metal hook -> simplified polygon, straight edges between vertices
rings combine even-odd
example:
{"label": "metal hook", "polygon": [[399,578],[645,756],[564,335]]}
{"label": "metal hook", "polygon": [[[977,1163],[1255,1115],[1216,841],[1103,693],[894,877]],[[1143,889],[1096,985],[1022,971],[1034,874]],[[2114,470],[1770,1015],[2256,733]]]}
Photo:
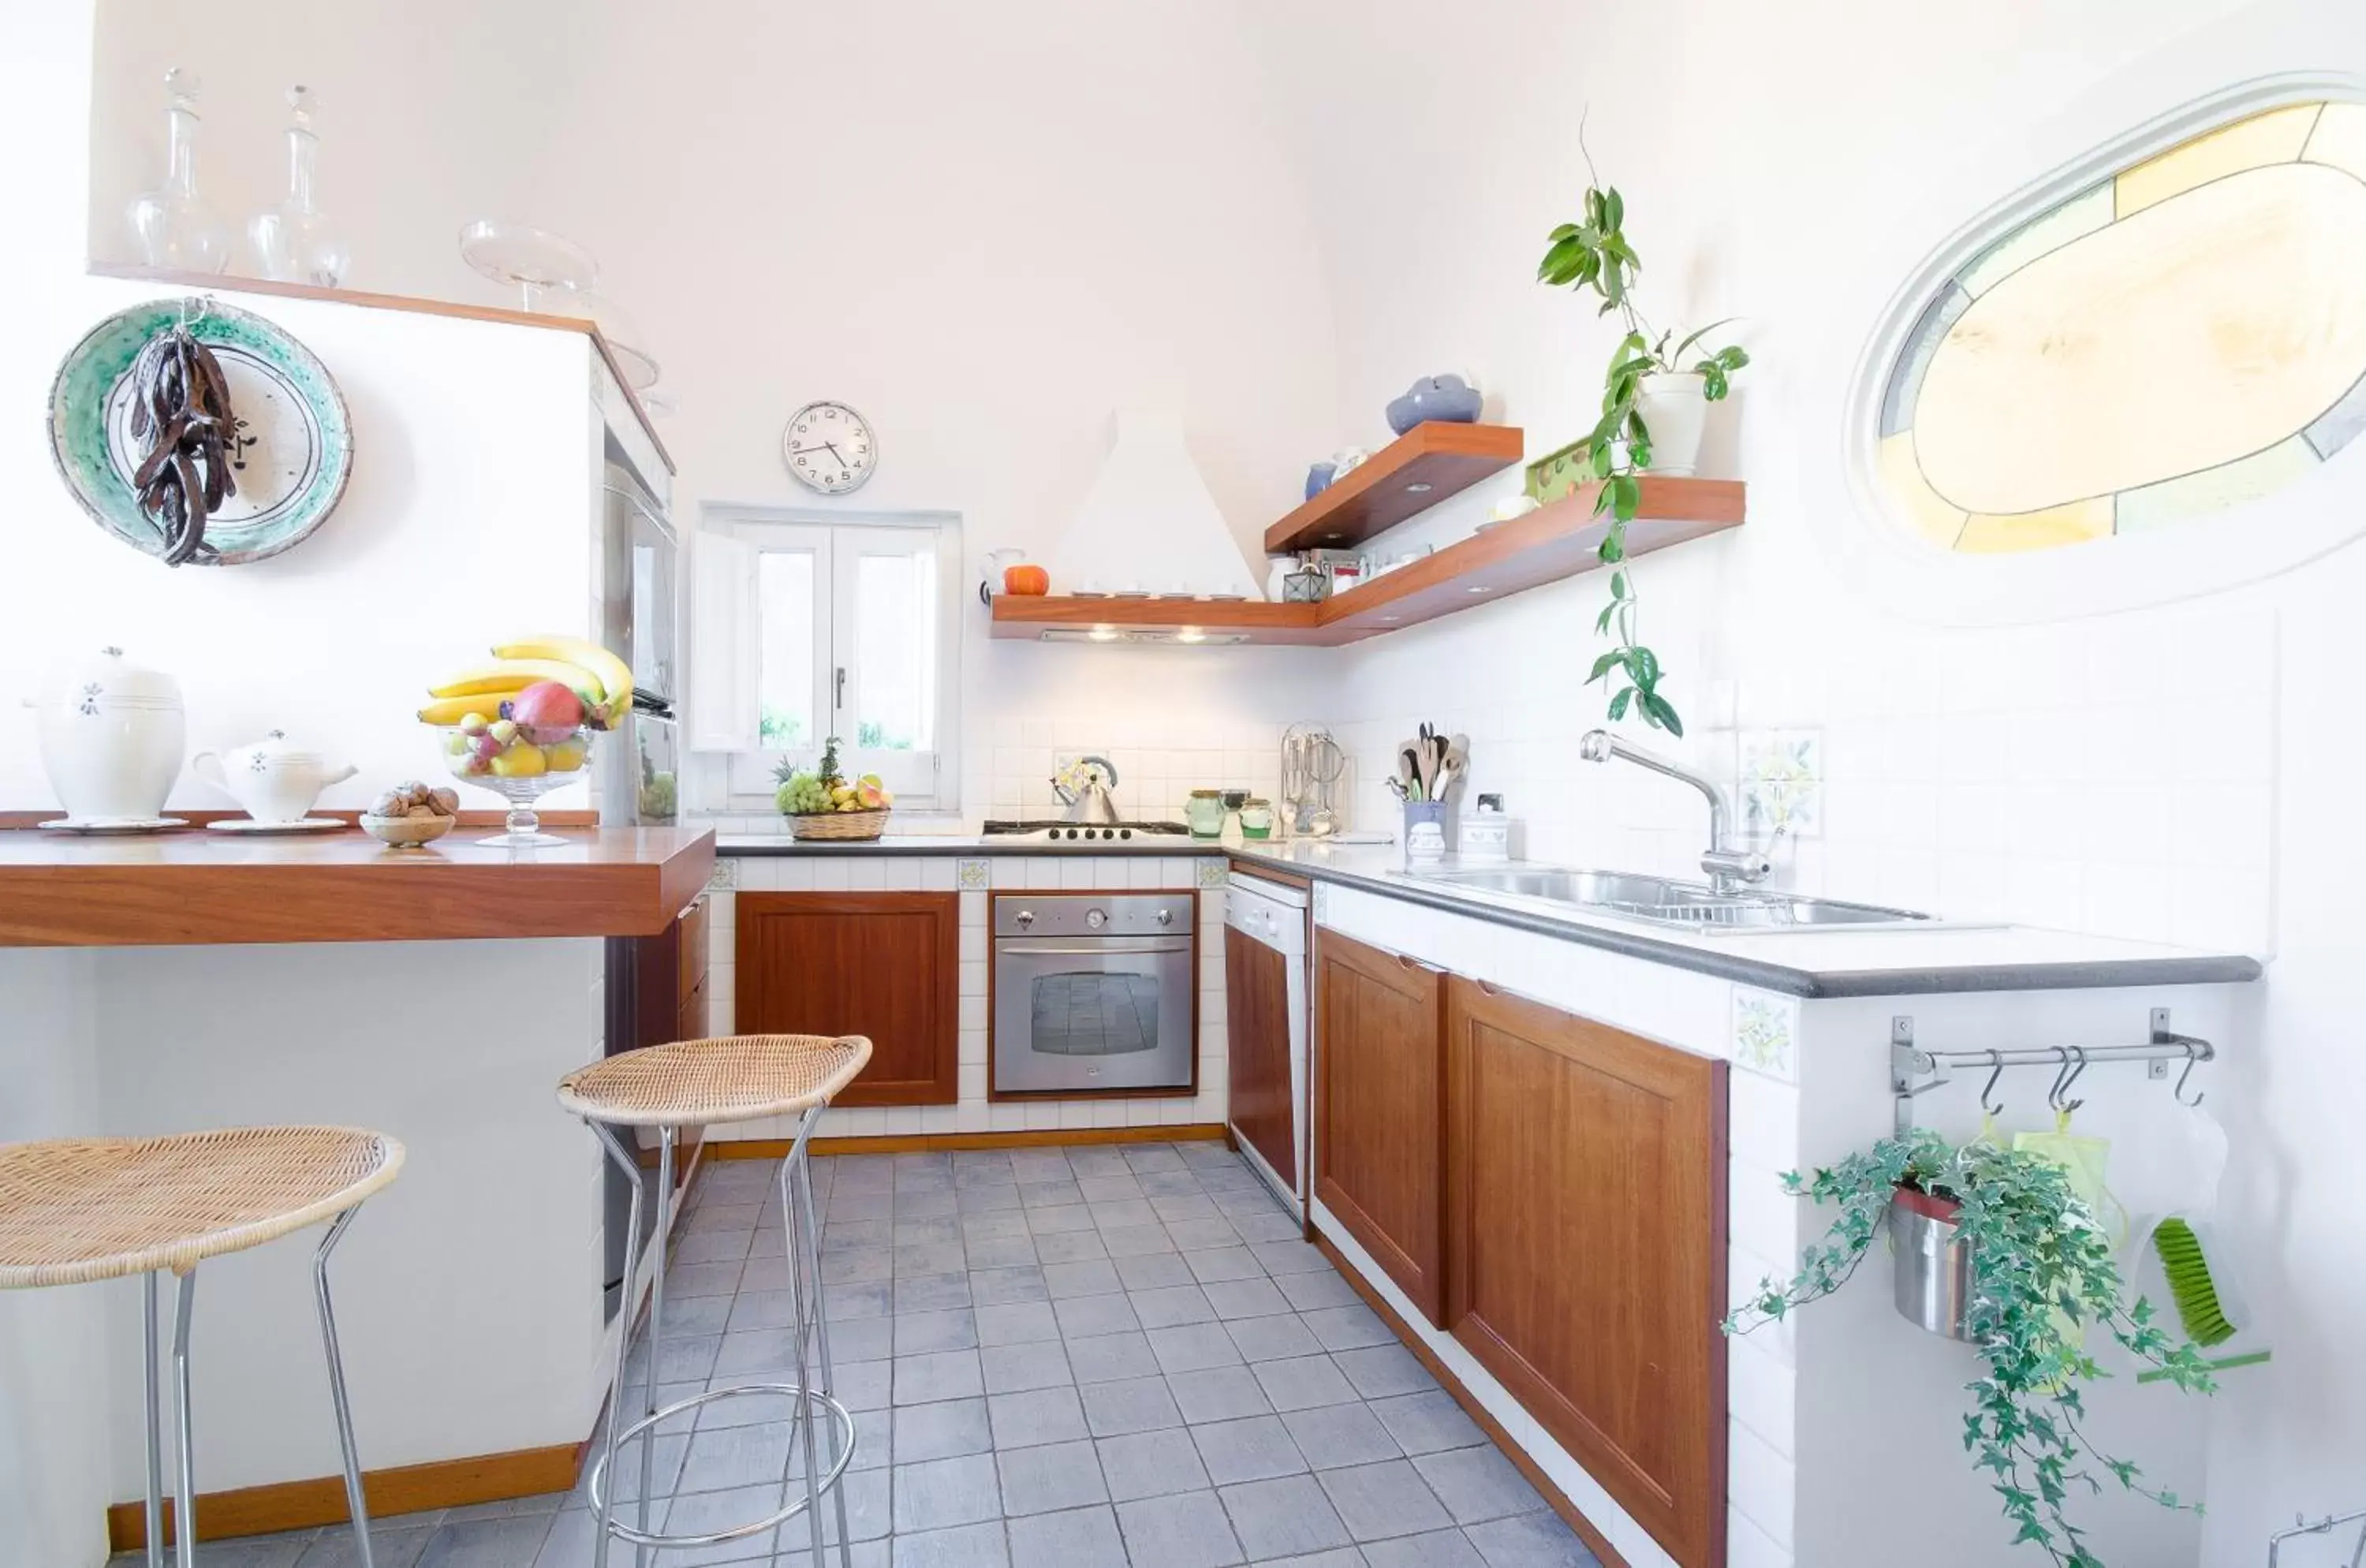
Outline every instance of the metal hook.
{"label": "metal hook", "polygon": [[1990,1098],[2003,1070],[2000,1054],[1992,1048],[1989,1053],[1992,1069],[1980,1092],[1979,1101],[1982,1111],[1991,1116],[2000,1116],[2004,1109],[2000,1102],[1992,1103]]}
{"label": "metal hook", "polygon": [[2074,1112],[2084,1105],[2084,1099],[2067,1099],[2069,1089],[2087,1068],[2089,1062],[2083,1048],[2071,1046],[2070,1053],[2077,1064],[2058,1085],[2058,1091],[2063,1098],[2057,1108],[2064,1114]]}
{"label": "metal hook", "polygon": [[2057,1046],[2052,1048],[2060,1064],[2056,1077],[2047,1091],[2047,1106],[2059,1113],[2067,1109],[2063,1102],[2061,1097],[2070,1074],[2070,1057],[2067,1048]]}
{"label": "metal hook", "polygon": [[205,319],[209,311],[211,300],[209,296],[187,296],[180,301],[178,325],[185,330],[192,329]]}
{"label": "metal hook", "polygon": [[[2194,1045],[2190,1042],[2185,1044],[2186,1064],[2172,1091],[2178,1102],[2190,1108],[2199,1106],[2206,1096],[2206,1091],[2197,1090],[2191,1100],[2183,1096],[2187,1081],[2198,1059]],[[2366,1535],[2361,1535],[2361,1545],[2366,1545]]]}

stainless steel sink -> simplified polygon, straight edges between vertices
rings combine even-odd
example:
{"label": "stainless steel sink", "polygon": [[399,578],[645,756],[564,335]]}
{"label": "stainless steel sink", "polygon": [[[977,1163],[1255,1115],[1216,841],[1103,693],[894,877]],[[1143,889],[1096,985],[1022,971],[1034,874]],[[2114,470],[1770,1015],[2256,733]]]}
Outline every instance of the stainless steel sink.
{"label": "stainless steel sink", "polygon": [[1853,926],[1927,921],[1936,918],[1921,912],[1849,902],[1795,897],[1769,891],[1725,894],[1703,885],[1626,873],[1539,867],[1510,867],[1414,873],[1414,879],[1446,886],[1562,904],[1666,925],[1695,929],[1749,929]]}

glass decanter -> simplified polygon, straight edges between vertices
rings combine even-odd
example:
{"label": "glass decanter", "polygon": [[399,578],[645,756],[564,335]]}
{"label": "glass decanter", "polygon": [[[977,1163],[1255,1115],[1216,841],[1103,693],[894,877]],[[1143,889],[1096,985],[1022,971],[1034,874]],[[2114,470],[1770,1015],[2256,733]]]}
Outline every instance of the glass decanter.
{"label": "glass decanter", "polygon": [[307,86],[292,85],[285,95],[291,112],[286,136],[288,159],[288,197],[278,206],[255,216],[248,231],[264,277],[331,288],[339,286],[350,265],[350,252],[342,230],[319,209],[313,198],[319,142],[312,127],[314,101]]}
{"label": "glass decanter", "polygon": [[167,94],[167,167],[163,187],[137,197],[130,206],[129,216],[148,266],[183,272],[219,273],[227,268],[231,254],[231,232],[198,195],[195,166],[195,145],[199,120],[196,106],[201,84],[194,74],[175,67],[163,77]]}

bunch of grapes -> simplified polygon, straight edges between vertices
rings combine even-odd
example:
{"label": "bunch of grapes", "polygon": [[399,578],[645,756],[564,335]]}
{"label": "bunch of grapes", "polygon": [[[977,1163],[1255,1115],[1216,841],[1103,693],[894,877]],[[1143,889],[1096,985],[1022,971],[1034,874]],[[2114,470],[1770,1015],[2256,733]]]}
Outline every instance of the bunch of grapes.
{"label": "bunch of grapes", "polygon": [[827,812],[831,808],[828,788],[817,772],[796,772],[791,773],[776,791],[776,806],[783,814],[799,815]]}

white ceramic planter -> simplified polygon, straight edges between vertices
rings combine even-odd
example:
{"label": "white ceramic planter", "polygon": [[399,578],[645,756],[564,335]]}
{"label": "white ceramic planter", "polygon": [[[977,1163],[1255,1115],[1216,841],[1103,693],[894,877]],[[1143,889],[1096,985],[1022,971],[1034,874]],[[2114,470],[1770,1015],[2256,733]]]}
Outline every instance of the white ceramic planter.
{"label": "white ceramic planter", "polygon": [[39,701],[38,729],[43,766],[69,819],[78,824],[110,825],[151,822],[159,818],[183,762],[186,748],[186,717],[180,689],[173,677],[126,662],[119,649],[110,649],[63,671]]}
{"label": "white ceramic planter", "polygon": [[1657,475],[1690,476],[1695,472],[1704,434],[1707,405],[1704,378],[1695,372],[1647,375],[1639,384],[1638,410],[1651,434],[1652,462],[1643,472]]}

